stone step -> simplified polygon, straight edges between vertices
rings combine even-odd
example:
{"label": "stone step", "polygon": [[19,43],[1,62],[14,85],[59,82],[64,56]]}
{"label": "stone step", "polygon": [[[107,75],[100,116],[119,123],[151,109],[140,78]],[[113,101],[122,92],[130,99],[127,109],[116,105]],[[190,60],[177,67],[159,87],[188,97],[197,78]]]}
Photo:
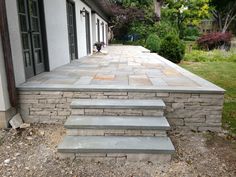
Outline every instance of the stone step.
{"label": "stone step", "polygon": [[120,117],[114,116],[71,116],[66,122],[64,126],[66,129],[67,135],[72,136],[167,136],[166,130],[170,130],[170,126],[168,122],[165,117],[146,117],[124,116],[118,116]]}
{"label": "stone step", "polygon": [[120,117],[114,116],[72,116],[67,119],[67,120],[63,126],[67,129],[114,129],[135,130],[169,130],[170,126],[166,118],[164,117],[145,117],[125,116],[118,116]]}
{"label": "stone step", "polygon": [[115,137],[109,136],[65,136],[63,140],[58,147],[58,153],[76,154],[97,153],[109,154],[113,153],[132,154],[170,154],[174,153],[175,149],[171,141],[168,137],[121,137],[113,136]]}
{"label": "stone step", "polygon": [[72,101],[71,106],[72,109],[164,109],[165,107],[165,103],[161,100],[131,100],[113,99],[80,99]]}

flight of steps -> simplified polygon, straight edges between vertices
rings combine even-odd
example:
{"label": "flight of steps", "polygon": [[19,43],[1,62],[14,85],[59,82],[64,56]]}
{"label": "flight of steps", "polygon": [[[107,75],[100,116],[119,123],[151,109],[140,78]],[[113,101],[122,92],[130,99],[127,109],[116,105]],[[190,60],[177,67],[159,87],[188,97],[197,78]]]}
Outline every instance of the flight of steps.
{"label": "flight of steps", "polygon": [[72,112],[72,116],[66,121],[65,126],[67,133],[63,140],[58,147],[58,151],[62,158],[95,159],[108,159],[112,158],[117,160],[122,159],[130,161],[141,161],[164,162],[169,161],[175,150],[173,145],[170,139],[167,135],[166,131],[170,129],[170,126],[164,115],[165,103],[161,100],[111,100],[107,99],[103,100],[99,99],[80,99],[78,100],[74,100],[71,104]]}

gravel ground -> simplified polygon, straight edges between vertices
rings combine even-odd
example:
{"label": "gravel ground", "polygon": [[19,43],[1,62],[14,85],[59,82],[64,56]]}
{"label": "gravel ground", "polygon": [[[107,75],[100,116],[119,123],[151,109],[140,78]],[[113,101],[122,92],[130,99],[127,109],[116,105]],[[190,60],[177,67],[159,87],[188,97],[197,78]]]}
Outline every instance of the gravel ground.
{"label": "gravel ground", "polygon": [[163,176],[180,177],[200,177],[204,176],[221,177],[236,176],[236,143],[234,139],[222,133],[218,134],[208,133],[187,132],[175,130],[170,132],[170,136],[176,148],[176,153],[170,163],[166,164],[139,163],[115,162],[112,160],[98,162],[94,162],[74,160],[60,160],[57,155],[56,150],[56,146],[60,141],[64,134],[63,127],[58,125],[32,125],[31,127],[17,132],[14,130],[0,130],[0,177],[25,177],[29,176],[56,177],[63,177],[67,176],[76,177],[85,177],[89,176],[98,177],[155,177]]}

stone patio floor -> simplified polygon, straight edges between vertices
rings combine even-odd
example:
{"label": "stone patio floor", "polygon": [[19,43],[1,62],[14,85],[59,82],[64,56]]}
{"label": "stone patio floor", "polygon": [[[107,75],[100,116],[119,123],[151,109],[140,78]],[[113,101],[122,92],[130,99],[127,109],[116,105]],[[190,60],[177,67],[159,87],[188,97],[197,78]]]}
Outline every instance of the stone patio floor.
{"label": "stone patio floor", "polygon": [[72,90],[76,89],[86,90],[86,91],[99,89],[106,90],[110,90],[114,89],[119,90],[154,90],[169,91],[173,90],[183,92],[181,91],[202,92],[224,92],[224,90],[213,84],[197,76],[156,54],[150,52],[146,49],[140,46],[110,46],[105,49],[106,52],[92,55],[78,60],[76,60],[71,63],[56,69],[50,72],[43,73],[32,78],[25,83],[19,86],[18,89],[23,90]]}

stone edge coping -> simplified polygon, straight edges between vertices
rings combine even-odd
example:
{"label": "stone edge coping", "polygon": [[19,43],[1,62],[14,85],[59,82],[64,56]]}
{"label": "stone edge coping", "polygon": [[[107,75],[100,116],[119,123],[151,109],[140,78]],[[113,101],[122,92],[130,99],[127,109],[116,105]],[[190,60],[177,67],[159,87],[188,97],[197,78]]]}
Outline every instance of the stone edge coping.
{"label": "stone edge coping", "polygon": [[167,65],[168,65],[172,68],[176,70],[186,77],[188,78],[199,85],[204,89],[204,88],[208,90],[216,90],[225,92],[225,90],[224,89],[201,77],[187,70],[172,62],[159,55],[155,53],[152,53],[148,54],[147,52],[147,55],[150,55],[156,58]]}
{"label": "stone edge coping", "polygon": [[[94,116],[72,116],[68,118],[64,125],[65,128],[68,129],[84,129],[99,130],[104,129],[111,130],[109,129],[124,130],[170,130],[171,128],[166,118],[164,117],[145,117],[125,116],[121,116],[122,120],[123,118],[125,122],[126,119],[134,119],[134,121],[138,119],[144,119],[148,121],[151,119],[162,119],[161,122],[161,124],[157,125],[137,125],[137,122],[132,125],[131,124],[127,125],[123,125],[115,124],[114,121],[108,125],[109,124],[104,125],[100,124],[101,125],[89,124],[82,124],[75,118],[84,119],[94,118]],[[108,119],[114,119],[112,120],[118,119],[117,117],[113,116],[96,116],[96,118],[101,119],[105,118]]]}
{"label": "stone edge coping", "polygon": [[[57,148],[58,152],[65,153],[130,153],[135,154],[139,153],[150,154],[172,154],[176,151],[169,137],[130,137],[108,136],[65,136],[63,140],[58,146]],[[88,146],[89,142],[88,139],[89,141],[93,142],[91,147],[82,147],[82,145],[77,143],[79,142],[83,144]],[[128,148],[128,145],[124,146],[125,143],[130,143],[133,147],[134,143],[137,146],[130,148],[132,147]],[[94,145],[95,140],[96,138],[99,143],[95,143],[96,147]],[[160,145],[158,144],[163,144],[164,143],[165,145],[158,146]],[[107,142],[109,143],[104,143],[103,141]],[[114,147],[111,147],[112,143]],[[155,144],[156,148],[153,145]],[[100,147],[98,147],[99,145],[100,144]],[[146,147],[149,146],[149,148]]]}
{"label": "stone edge coping", "polygon": [[123,100],[119,99],[110,99],[112,100],[106,99],[74,99],[70,105],[70,107],[73,109],[77,109],[84,108],[89,109],[93,108],[100,109],[107,109],[111,108],[118,109],[155,109],[159,108],[160,109],[164,109],[166,106],[162,99],[154,100],[138,100],[138,99],[134,101],[134,100],[127,99]]}
{"label": "stone edge coping", "polygon": [[[167,86],[167,87],[145,86],[130,86],[108,85],[84,85],[76,86],[72,85],[48,84],[45,86],[40,85],[42,84],[34,84],[30,85],[26,81],[27,85],[21,84],[16,88],[20,91],[79,91],[83,92],[88,91],[88,92],[99,91],[117,91],[122,92],[120,91],[135,92],[161,92],[166,93],[164,92],[183,93],[213,93],[217,94],[217,93],[221,94],[225,92],[226,91],[222,88],[218,86],[183,68],[177,65],[155,53],[151,53],[147,52],[145,54],[157,59],[174,69],[181,73],[183,75],[199,85],[199,87],[192,88],[188,87],[173,87]],[[139,47],[141,51],[148,51],[149,50],[141,46],[136,46]]]}
{"label": "stone edge coping", "polygon": [[23,84],[17,87],[18,92],[19,91],[55,91],[76,92],[136,92],[163,93],[192,93],[219,94],[224,94],[225,90],[219,87],[217,88],[197,88],[177,87],[145,87],[141,86],[137,87],[127,86],[107,85],[98,85],[82,86],[84,85],[79,86],[67,85],[68,86],[62,85],[49,85],[45,86],[39,85],[30,85],[24,86]]}

